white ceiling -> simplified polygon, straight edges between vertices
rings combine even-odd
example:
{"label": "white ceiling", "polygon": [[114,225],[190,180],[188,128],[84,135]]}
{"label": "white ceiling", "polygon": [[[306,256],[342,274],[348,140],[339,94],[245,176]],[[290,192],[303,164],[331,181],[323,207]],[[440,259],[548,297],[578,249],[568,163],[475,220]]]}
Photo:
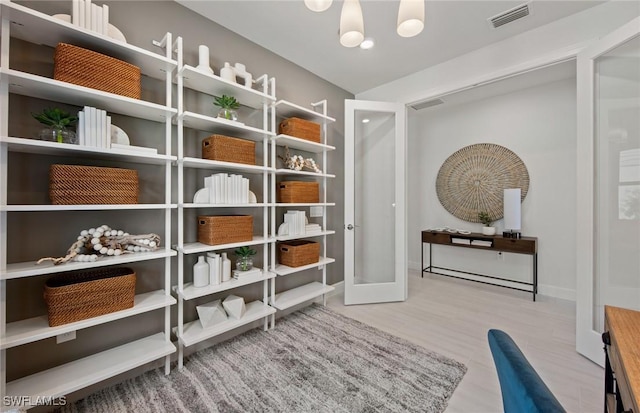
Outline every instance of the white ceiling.
{"label": "white ceiling", "polygon": [[326,12],[316,13],[308,10],[302,0],[174,0],[179,3],[344,89],[354,94],[364,91],[477,49],[597,5],[604,2],[593,0],[535,0],[530,3],[531,15],[496,29],[491,28],[486,19],[526,2],[526,0],[472,1],[425,1],[425,30],[415,38],[401,38],[395,31],[399,0],[361,0],[365,26],[365,36],[375,38],[376,45],[371,51],[358,48],[346,48],[340,45],[338,39],[339,21],[342,1],[334,0],[332,5]]}

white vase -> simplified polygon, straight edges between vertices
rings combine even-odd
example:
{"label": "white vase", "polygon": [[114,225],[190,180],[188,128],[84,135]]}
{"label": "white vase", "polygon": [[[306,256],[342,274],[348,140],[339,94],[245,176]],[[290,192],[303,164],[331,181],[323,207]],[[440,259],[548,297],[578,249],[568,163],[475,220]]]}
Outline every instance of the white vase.
{"label": "white vase", "polygon": [[194,287],[204,287],[209,285],[209,266],[205,260],[205,256],[199,256],[198,260],[193,268],[193,283]]}
{"label": "white vase", "polygon": [[206,73],[215,74],[209,65],[209,48],[204,45],[199,45],[199,63],[196,69]]}
{"label": "white vase", "polygon": [[221,78],[234,83],[236,82],[236,77],[234,68],[230,66],[229,62],[225,62],[223,67],[221,68],[220,72],[220,76]]}
{"label": "white vase", "polygon": [[231,262],[226,253],[222,253],[222,282],[229,281],[231,278]]}
{"label": "white vase", "polygon": [[221,281],[220,255],[215,253],[209,252],[211,253],[207,253],[207,261],[209,265],[209,285],[219,285]]}
{"label": "white vase", "polygon": [[485,235],[492,236],[490,235],[495,235],[496,231],[495,227],[489,226],[484,226],[482,229],[482,234]]}

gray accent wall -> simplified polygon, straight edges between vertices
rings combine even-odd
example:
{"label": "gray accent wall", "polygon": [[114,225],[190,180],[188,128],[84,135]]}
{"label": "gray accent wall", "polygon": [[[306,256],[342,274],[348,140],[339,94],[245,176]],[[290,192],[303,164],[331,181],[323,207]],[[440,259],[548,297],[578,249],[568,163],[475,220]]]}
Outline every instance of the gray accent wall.
{"label": "gray accent wall", "polygon": [[[353,95],[273,53],[172,1],[106,1],[110,8],[110,22],[123,32],[129,43],[154,52],[161,52],[151,41],[161,39],[168,32],[183,38],[185,63],[195,66],[198,62],[198,45],[203,44],[210,48],[210,63],[216,74],[225,61],[244,63],[255,78],[265,73],[276,78],[276,97],[310,108],[310,103],[326,99],[330,115],[338,120],[328,127],[328,143],[338,149],[329,153],[328,165],[321,165],[322,169],[337,175],[328,182],[328,198],[337,205],[329,208],[328,229],[336,230],[336,234],[328,237],[328,254],[337,261],[327,267],[327,284],[343,281],[344,151],[343,139],[344,121],[344,99],[352,99]],[[147,233],[152,226],[161,234],[162,211],[93,211],[83,212],[11,213],[8,228],[8,262],[31,260],[50,255],[62,256],[81,230],[104,223],[134,233]],[[57,345],[54,338],[10,349],[7,353],[7,380],[11,380],[163,330],[164,311],[159,310],[79,331],[75,340]],[[78,159],[11,153],[9,159],[9,174],[8,195],[10,203],[48,203],[47,187],[49,165],[53,163],[80,163]],[[7,322],[46,313],[42,293],[46,276],[7,281]],[[26,97],[10,95],[9,132],[12,136],[35,136],[41,127],[29,114],[46,107],[57,106],[73,111],[81,108]],[[53,49],[12,40],[11,66],[51,77],[53,73]],[[127,131],[134,144],[143,146],[152,142],[164,142],[164,125],[115,115],[111,121]],[[162,202],[164,191],[164,172],[157,167],[114,162],[112,165],[138,169],[145,188],[141,194],[142,202]],[[138,275],[137,293],[163,287],[163,260],[132,264]],[[321,273],[315,269],[276,279],[277,290],[281,291],[319,279]],[[71,13],[71,1],[40,2],[28,1],[19,3],[48,14]],[[143,99],[158,102],[164,102],[164,83],[143,78]],[[91,391],[161,364],[156,362],[76,393],[69,398],[76,399]],[[227,292],[243,296],[248,301],[262,298],[262,283]],[[218,296],[210,296],[186,306],[186,312],[193,320],[196,316],[194,305],[227,296],[223,293]],[[173,244],[177,239],[177,213],[173,213]],[[177,259],[173,258],[172,284],[177,283]],[[197,151],[200,140],[193,140],[186,152]],[[177,309],[174,305],[170,324],[177,325]],[[187,349],[187,353],[200,347],[210,345],[212,341]],[[196,256],[188,256],[187,267],[195,262]],[[94,160],[82,160],[86,164],[105,164]],[[218,339],[225,339],[242,330],[237,330]],[[202,187],[200,181],[187,184]],[[187,179],[201,180],[200,174]],[[173,191],[177,189],[174,170]],[[176,132],[174,128],[174,155]],[[261,325],[256,323],[244,329]]]}

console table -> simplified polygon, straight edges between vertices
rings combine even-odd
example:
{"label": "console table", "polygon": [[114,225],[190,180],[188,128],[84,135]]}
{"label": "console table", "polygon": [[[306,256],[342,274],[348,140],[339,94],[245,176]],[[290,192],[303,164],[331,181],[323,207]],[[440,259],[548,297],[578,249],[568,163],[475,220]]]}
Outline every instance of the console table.
{"label": "console table", "polygon": [[[446,231],[424,230],[422,234],[421,247],[421,258],[422,278],[425,272],[468,280],[532,293],[534,302],[536,298],[538,282],[537,271],[537,237],[506,238],[500,235],[489,236],[478,233],[465,234],[453,233]],[[482,274],[475,273],[448,268],[434,266],[432,259],[432,248],[433,244],[498,252],[505,252],[532,255],[532,283]],[[487,281],[472,279],[465,277],[437,272],[433,270],[444,270],[487,278]],[[493,279],[505,281],[532,287],[528,289],[500,284],[489,281]],[[424,243],[429,243],[429,266],[424,268]]]}
{"label": "console table", "polygon": [[640,413],[640,311],[636,311],[617,307],[605,306],[605,325],[602,337],[605,347],[605,402],[604,409],[605,413],[618,413],[625,412]]}

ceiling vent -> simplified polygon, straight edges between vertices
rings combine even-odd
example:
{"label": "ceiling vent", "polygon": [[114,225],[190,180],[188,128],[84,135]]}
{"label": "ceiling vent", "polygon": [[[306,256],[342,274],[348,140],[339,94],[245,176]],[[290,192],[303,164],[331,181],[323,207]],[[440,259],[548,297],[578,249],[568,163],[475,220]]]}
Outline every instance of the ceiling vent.
{"label": "ceiling vent", "polygon": [[430,107],[436,106],[444,103],[444,101],[443,100],[438,98],[439,99],[435,99],[422,102],[411,105],[412,108],[416,110],[421,110]]}
{"label": "ceiling vent", "polygon": [[530,14],[530,10],[529,3],[527,3],[516,7],[494,16],[488,19],[493,28],[497,28],[504,25],[527,16]]}

